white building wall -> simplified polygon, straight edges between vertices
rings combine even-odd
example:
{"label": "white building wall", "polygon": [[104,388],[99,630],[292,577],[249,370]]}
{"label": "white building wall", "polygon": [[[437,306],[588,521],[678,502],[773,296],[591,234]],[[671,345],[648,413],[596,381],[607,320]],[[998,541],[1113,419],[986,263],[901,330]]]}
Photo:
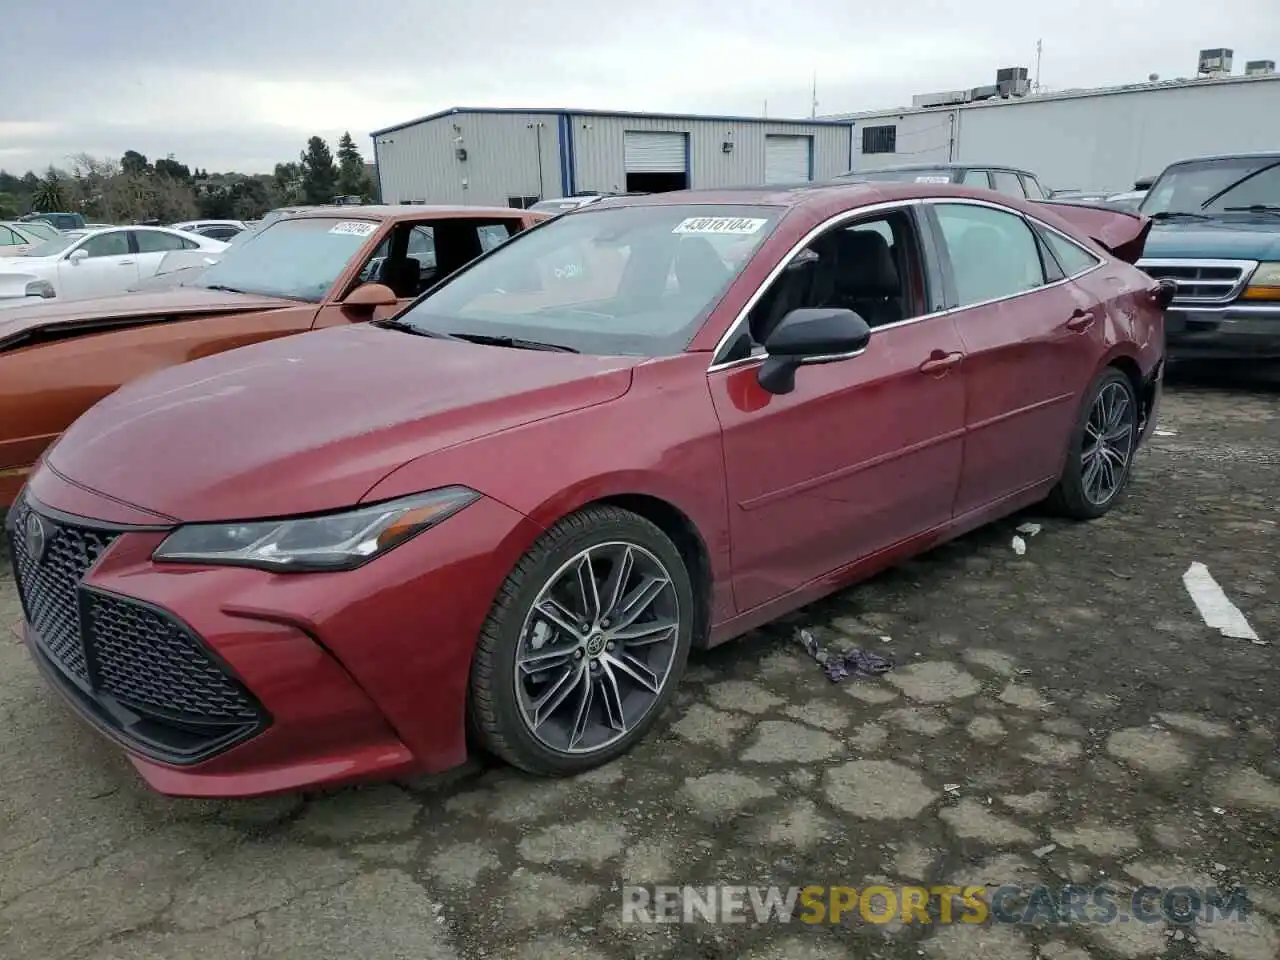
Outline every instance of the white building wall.
{"label": "white building wall", "polygon": [[[1157,175],[1170,163],[1195,156],[1280,149],[1280,135],[1274,118],[1280,117],[1280,76],[1201,81],[1109,91],[1093,91],[920,110],[905,109],[848,115],[855,121],[853,169],[933,162],[998,163],[1029,169],[1048,187],[1125,191],[1140,177]],[[893,154],[862,154],[862,128],[884,124],[897,125],[897,151]]]}
{"label": "white building wall", "polygon": [[[678,132],[688,134],[690,188],[702,189],[760,184],[765,181],[765,136],[773,134],[812,136],[813,179],[824,180],[848,170],[851,133],[846,125],[627,116],[571,115],[570,122],[575,190],[625,191],[624,139],[627,131]],[[733,150],[725,154],[722,144],[728,141],[734,144]]]}
{"label": "white building wall", "polygon": [[[472,113],[458,112],[415,124],[374,137],[383,203],[416,202],[506,206],[510,197],[558,197],[562,195],[558,113]],[[456,148],[466,148],[467,160],[457,160]]]}

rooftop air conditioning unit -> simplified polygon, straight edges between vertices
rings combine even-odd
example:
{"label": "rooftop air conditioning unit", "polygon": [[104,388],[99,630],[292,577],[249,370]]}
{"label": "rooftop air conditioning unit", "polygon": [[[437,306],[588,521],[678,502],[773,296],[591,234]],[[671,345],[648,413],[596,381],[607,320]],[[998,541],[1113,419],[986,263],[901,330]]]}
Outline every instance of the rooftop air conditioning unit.
{"label": "rooftop air conditioning unit", "polygon": [[1030,90],[1030,85],[1028,77],[1028,69],[1024,67],[1010,67],[997,70],[996,83],[1001,97],[1006,98],[1013,96],[1025,96]]}
{"label": "rooftop air conditioning unit", "polygon": [[1198,75],[1219,75],[1230,74],[1232,70],[1233,50],[1226,48],[1217,48],[1213,49],[1202,49],[1199,53]]}
{"label": "rooftop air conditioning unit", "polygon": [[1245,71],[1246,75],[1251,76],[1270,75],[1276,72],[1275,60],[1253,60],[1246,63]]}

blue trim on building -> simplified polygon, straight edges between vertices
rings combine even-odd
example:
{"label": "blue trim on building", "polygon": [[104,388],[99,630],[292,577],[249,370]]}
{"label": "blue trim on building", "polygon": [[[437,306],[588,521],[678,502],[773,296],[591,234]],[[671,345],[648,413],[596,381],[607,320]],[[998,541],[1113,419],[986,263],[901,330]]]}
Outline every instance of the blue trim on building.
{"label": "blue trim on building", "polygon": [[572,195],[579,190],[576,178],[576,156],[574,130],[572,120],[568,114],[564,114],[565,128],[567,139],[568,170],[570,191],[568,195]]}
{"label": "blue trim on building", "polygon": [[855,131],[856,123],[851,123],[849,130],[848,165],[847,170],[852,171],[854,167],[855,145]]}
{"label": "blue trim on building", "polygon": [[573,194],[571,162],[569,152],[570,125],[568,115],[560,114],[557,119],[557,134],[558,138],[562,197],[568,197]]}
{"label": "blue trim on building", "polygon": [[684,141],[686,184],[686,189],[692,189],[693,183],[691,136],[687,132],[682,134]]}
{"label": "blue trim on building", "polygon": [[646,113],[631,111],[613,111],[582,109],[577,110],[561,107],[537,108],[478,108],[454,107],[374,131],[369,136],[376,137],[448,116],[463,114],[521,114],[568,115],[594,117],[636,118],[679,121],[709,121],[716,122],[784,124],[815,127],[841,127],[852,126],[853,121],[846,119],[794,119],[690,114]]}
{"label": "blue trim on building", "polygon": [[813,182],[815,174],[815,156],[816,148],[815,137],[807,136],[808,145],[807,149],[808,157],[808,181]]}
{"label": "blue trim on building", "polygon": [[372,137],[373,145],[373,154],[375,171],[377,178],[377,195],[376,202],[380,204],[384,202],[383,177],[383,168],[379,162],[378,147],[378,142],[376,137]]}

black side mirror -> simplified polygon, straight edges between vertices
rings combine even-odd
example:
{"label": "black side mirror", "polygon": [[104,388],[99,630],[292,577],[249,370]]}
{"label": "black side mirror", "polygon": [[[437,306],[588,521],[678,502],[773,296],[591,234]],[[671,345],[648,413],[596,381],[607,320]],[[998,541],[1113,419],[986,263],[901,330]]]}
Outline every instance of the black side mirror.
{"label": "black side mirror", "polygon": [[786,394],[794,389],[796,369],[803,364],[834,362],[849,358],[866,347],[872,334],[869,325],[857,314],[849,309],[795,309],[785,316],[770,335],[764,345],[768,356],[758,372],[758,381],[765,390],[775,394]]}

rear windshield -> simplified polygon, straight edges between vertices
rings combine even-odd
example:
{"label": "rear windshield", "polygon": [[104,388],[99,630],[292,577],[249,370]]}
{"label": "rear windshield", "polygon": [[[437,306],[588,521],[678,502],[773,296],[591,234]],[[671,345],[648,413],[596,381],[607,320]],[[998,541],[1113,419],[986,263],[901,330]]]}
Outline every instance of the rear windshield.
{"label": "rear windshield", "polygon": [[601,208],[592,205],[521,234],[456,275],[399,316],[398,320],[425,332],[517,338],[569,347],[579,352],[606,355],[669,356],[683,351],[729,286],[776,225],[784,209],[770,206],[722,205],[666,205]]}

